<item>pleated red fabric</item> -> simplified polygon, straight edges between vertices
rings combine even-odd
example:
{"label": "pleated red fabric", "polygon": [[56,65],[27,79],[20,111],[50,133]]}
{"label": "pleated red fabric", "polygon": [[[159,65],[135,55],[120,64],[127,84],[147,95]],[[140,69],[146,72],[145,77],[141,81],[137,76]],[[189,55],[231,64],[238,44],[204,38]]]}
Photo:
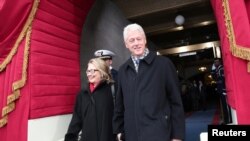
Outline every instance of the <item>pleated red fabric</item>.
{"label": "pleated red fabric", "polygon": [[233,0],[211,0],[211,2],[217,22],[219,33],[220,38],[223,61],[224,66],[226,85],[229,105],[236,110],[238,123],[241,124],[250,124],[250,114],[249,110],[250,104],[250,95],[249,90],[250,78],[250,74],[249,70],[250,66],[248,63],[250,60],[250,23],[249,19],[250,15],[250,7],[249,1]]}
{"label": "pleated red fabric", "polygon": [[[90,9],[94,2],[94,0],[30,0],[4,0],[0,2],[0,62],[0,109],[2,114],[0,114],[0,141],[27,141],[27,128],[28,120],[38,118],[72,113],[76,95],[80,89],[80,38],[84,22]],[[34,4],[37,5],[34,9]],[[16,49],[13,48],[17,45]],[[32,17],[32,11],[34,15]]]}

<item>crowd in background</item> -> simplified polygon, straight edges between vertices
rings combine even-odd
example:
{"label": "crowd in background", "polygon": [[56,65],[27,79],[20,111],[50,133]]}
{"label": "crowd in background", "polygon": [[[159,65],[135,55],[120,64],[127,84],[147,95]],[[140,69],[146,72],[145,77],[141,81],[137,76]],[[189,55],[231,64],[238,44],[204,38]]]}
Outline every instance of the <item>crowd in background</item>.
{"label": "crowd in background", "polygon": [[216,88],[215,84],[207,84],[202,81],[204,80],[192,80],[188,81],[182,81],[181,84],[181,91],[183,104],[185,112],[189,112],[194,111],[201,110],[205,111],[207,108],[208,104],[214,101],[214,100],[218,100],[218,96],[216,93]]}

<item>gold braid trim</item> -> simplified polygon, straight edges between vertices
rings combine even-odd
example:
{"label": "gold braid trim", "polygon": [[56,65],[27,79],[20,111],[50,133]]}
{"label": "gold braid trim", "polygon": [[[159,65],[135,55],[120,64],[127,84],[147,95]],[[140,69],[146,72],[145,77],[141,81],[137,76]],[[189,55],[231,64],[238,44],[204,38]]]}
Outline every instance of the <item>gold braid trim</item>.
{"label": "gold braid trim", "polygon": [[31,32],[31,28],[29,27],[27,34],[25,46],[24,51],[24,56],[23,65],[22,72],[22,76],[21,80],[15,81],[12,85],[12,90],[15,91],[16,91],[21,88],[26,84],[27,76],[28,59],[29,55],[30,41]]}
{"label": "gold braid trim", "polygon": [[8,118],[9,117],[5,116],[1,118],[0,121],[0,128],[7,124],[8,120]]}
{"label": "gold braid trim", "polygon": [[[8,122],[8,114],[14,110],[15,108],[15,101],[19,99],[20,97],[20,89],[24,86],[25,86],[27,78],[27,74],[28,62],[30,45],[31,33],[32,32],[31,28],[31,24],[33,20],[38,7],[39,1],[40,0],[34,0],[34,1],[31,12],[27,21],[30,21],[25,23],[23,30],[24,29],[26,29],[26,31],[22,30],[25,31],[20,34],[22,34],[26,33],[25,36],[26,37],[24,51],[23,63],[22,70],[22,76],[21,80],[16,80],[18,81],[13,82],[12,87],[12,94],[10,94],[7,98],[7,104],[6,106],[2,108],[2,117],[0,120],[0,128],[4,127]],[[24,35],[21,36],[23,36],[22,38],[23,40]],[[21,41],[17,44],[19,45]]]}
{"label": "gold braid trim", "polygon": [[34,1],[31,11],[25,24],[14,45],[10,52],[0,65],[0,72],[2,72],[10,62],[15,54],[16,54],[18,48],[21,42],[26,34],[27,31],[33,20],[36,13],[37,7],[38,9],[39,0],[34,0]]}
{"label": "gold braid trim", "polygon": [[7,105],[11,103],[12,102],[14,102],[16,100],[20,97],[20,90],[17,90],[15,91],[10,95],[7,97]]}
{"label": "gold braid trim", "polygon": [[[236,43],[233,25],[232,22],[230,11],[229,3],[228,1],[230,0],[223,0],[223,1],[222,5],[224,10],[225,22],[226,27],[230,46],[230,50],[234,56],[242,59],[250,61],[250,50],[249,48],[238,45]],[[247,70],[249,73],[250,71],[250,64],[248,61]]]}
{"label": "gold braid trim", "polygon": [[12,112],[15,108],[15,102],[13,102],[7,105],[8,106],[3,107],[2,112],[2,117],[6,116],[8,113]]}

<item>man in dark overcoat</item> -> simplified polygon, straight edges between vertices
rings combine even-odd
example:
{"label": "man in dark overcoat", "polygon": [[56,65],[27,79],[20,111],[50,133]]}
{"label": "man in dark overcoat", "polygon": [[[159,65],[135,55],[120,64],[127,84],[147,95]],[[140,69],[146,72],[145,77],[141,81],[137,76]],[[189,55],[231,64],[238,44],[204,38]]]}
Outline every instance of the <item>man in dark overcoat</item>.
{"label": "man in dark overcoat", "polygon": [[181,98],[179,81],[178,79],[176,70],[173,64],[167,57],[159,56],[154,52],[148,50],[146,46],[147,41],[144,31],[140,25],[136,24],[130,24],[124,28],[123,34],[126,47],[131,52],[131,56],[120,68],[118,72],[118,88],[113,123],[113,129],[115,134],[117,134],[117,139],[119,140],[134,141],[182,141],[185,137],[185,120],[184,111]]}

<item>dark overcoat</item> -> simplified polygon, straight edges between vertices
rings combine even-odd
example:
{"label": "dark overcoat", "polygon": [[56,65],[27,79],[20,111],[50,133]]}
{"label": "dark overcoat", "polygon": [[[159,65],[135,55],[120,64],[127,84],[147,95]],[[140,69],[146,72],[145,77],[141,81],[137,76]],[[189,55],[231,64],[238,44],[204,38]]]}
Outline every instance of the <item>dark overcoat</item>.
{"label": "dark overcoat", "polygon": [[95,90],[91,93],[88,87],[80,92],[77,96],[74,110],[71,122],[70,123],[67,133],[65,136],[65,141],[77,141],[78,135],[79,132],[82,131],[81,137],[81,141],[112,141],[114,136],[113,135],[112,128],[113,106],[114,108],[110,84],[103,82],[97,86]]}
{"label": "dark overcoat", "polygon": [[114,123],[114,133],[124,132],[126,141],[170,141],[170,138],[184,139],[185,129],[185,119],[183,107],[180,92],[180,87],[175,68],[173,64],[168,58],[161,56],[157,56],[155,52],[150,52],[141,62],[140,60],[138,74],[135,70],[133,62],[131,58],[121,66],[118,72],[118,89],[115,108]]}

